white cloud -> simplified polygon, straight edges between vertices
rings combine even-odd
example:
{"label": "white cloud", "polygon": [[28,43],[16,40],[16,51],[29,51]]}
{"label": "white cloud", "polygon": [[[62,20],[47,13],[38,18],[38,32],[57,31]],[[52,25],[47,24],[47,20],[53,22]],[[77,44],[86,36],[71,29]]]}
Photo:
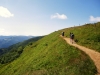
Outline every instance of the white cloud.
{"label": "white cloud", "polygon": [[58,19],[67,19],[67,16],[63,14],[59,15],[61,14],[57,13],[55,15],[51,15],[51,19],[57,18]]}
{"label": "white cloud", "polygon": [[90,19],[88,19],[92,22],[100,22],[100,17],[96,17],[90,16]]}
{"label": "white cloud", "polygon": [[7,8],[0,6],[0,16],[3,17],[7,18],[12,17],[15,15],[11,13]]}
{"label": "white cloud", "polygon": [[5,30],[6,29],[0,28],[0,33],[4,32]]}

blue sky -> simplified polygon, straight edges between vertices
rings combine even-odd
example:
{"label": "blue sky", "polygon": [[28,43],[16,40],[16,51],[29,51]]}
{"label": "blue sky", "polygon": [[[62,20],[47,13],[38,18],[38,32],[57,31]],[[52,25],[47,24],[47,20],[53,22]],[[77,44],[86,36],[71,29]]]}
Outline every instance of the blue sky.
{"label": "blue sky", "polygon": [[82,25],[86,23],[89,23],[100,22],[100,0],[0,0],[0,35],[32,35],[37,36],[46,35],[51,33],[60,29],[62,29],[74,26]]}

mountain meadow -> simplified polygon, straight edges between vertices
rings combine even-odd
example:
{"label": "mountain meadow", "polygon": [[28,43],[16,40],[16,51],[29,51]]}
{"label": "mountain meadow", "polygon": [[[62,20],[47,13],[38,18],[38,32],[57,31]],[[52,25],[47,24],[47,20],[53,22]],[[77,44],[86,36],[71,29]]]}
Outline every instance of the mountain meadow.
{"label": "mountain meadow", "polygon": [[[71,46],[68,44],[67,44],[65,40],[60,37],[61,34],[64,30],[65,34],[65,37],[70,37],[70,32],[73,32],[75,36],[75,42],[79,44],[80,45],[85,46],[85,47],[93,49],[99,52],[100,52],[100,22],[96,23],[90,24],[87,24],[79,26],[69,27],[71,28],[66,28],[61,30],[55,31],[48,35],[38,38],[34,38],[25,42],[25,41],[19,44],[13,45],[8,48],[9,49],[7,52],[0,56],[0,75],[94,75],[97,73],[97,69],[94,63],[88,55],[82,51],[75,47]],[[18,56],[14,56],[17,54],[19,54]],[[10,62],[9,60],[12,58],[12,59]],[[10,58],[7,58],[8,57]]]}
{"label": "mountain meadow", "polygon": [[99,52],[100,52],[100,22],[96,23],[90,24],[92,23],[88,24],[87,24],[80,26],[73,27],[71,28],[64,29],[62,30],[66,32],[65,33],[66,37],[69,37],[69,33],[72,32],[74,33],[75,37],[75,41],[79,44],[83,46],[87,47],[91,49],[93,49]]}

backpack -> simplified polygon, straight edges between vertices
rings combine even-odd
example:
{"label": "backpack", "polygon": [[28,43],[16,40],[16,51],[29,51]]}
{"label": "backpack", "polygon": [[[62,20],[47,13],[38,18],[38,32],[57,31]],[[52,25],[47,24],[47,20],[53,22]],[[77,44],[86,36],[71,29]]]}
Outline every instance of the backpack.
{"label": "backpack", "polygon": [[71,38],[73,39],[74,38],[74,34],[71,34]]}

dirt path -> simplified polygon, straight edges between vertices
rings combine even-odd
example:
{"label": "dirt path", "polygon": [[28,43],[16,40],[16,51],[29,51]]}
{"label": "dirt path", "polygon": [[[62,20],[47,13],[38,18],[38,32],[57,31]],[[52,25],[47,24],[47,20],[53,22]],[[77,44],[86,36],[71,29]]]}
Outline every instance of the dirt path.
{"label": "dirt path", "polygon": [[78,48],[83,51],[90,56],[90,57],[94,62],[97,68],[98,74],[96,75],[100,75],[100,53],[95,51],[95,50],[90,49],[83,46],[81,46],[75,43],[73,45],[70,41],[70,38],[61,37],[67,42],[67,43]]}

